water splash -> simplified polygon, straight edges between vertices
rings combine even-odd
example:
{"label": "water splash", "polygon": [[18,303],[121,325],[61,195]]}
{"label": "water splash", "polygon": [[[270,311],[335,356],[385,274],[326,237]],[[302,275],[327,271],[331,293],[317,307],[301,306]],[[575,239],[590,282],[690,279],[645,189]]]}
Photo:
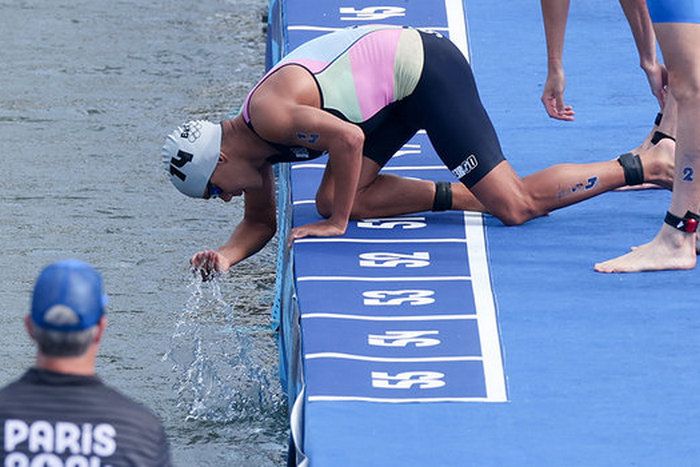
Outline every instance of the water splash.
{"label": "water splash", "polygon": [[187,419],[208,422],[255,421],[268,419],[271,413],[280,413],[285,405],[276,375],[269,367],[270,356],[262,354],[264,347],[260,345],[261,333],[269,338],[270,330],[257,326],[252,326],[236,316],[235,307],[224,300],[221,291],[222,280],[219,275],[204,283],[198,275],[193,275],[188,287],[190,296],[177,318],[169,349],[163,359],[171,362],[176,378],[175,388],[179,407],[185,410]]}

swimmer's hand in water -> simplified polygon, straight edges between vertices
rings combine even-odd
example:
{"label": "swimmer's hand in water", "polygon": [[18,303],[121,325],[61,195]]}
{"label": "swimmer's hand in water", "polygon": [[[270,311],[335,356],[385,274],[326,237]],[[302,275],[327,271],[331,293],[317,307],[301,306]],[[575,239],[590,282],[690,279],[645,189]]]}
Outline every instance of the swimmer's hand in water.
{"label": "swimmer's hand in water", "polygon": [[197,252],[190,260],[193,270],[200,273],[203,281],[208,281],[218,274],[228,270],[228,260],[220,253],[214,250],[202,250],[204,251]]}

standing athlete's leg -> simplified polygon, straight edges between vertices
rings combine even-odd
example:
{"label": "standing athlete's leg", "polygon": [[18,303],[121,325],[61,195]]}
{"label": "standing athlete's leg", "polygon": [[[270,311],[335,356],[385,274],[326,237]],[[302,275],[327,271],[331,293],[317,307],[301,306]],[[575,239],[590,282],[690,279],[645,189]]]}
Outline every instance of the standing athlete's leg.
{"label": "standing athlete's leg", "polygon": [[678,112],[677,140],[675,157],[676,169],[672,199],[667,220],[657,235],[651,242],[641,246],[626,255],[595,265],[595,270],[602,272],[629,272],[676,269],[690,269],[695,267],[697,259],[695,249],[696,235],[693,228],[698,222],[692,218],[700,211],[700,84],[700,24],[690,23],[654,23],[655,29],[669,73],[669,88],[677,102]]}

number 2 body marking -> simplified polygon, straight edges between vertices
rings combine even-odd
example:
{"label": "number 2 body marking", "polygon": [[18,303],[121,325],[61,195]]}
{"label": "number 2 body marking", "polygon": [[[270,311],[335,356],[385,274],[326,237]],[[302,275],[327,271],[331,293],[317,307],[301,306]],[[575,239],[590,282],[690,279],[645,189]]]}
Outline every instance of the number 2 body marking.
{"label": "number 2 body marking", "polygon": [[682,180],[690,182],[694,181],[694,172],[693,168],[689,167],[685,167],[682,171],[683,175]]}

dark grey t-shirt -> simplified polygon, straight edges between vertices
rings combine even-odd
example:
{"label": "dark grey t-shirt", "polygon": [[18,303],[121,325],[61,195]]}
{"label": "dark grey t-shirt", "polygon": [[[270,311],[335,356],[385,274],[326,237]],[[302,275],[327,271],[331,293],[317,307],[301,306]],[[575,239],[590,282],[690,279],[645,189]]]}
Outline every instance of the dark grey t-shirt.
{"label": "dark grey t-shirt", "polygon": [[160,421],[150,410],[102,383],[98,377],[62,374],[38,369],[30,369],[18,380],[0,390],[0,457],[2,466],[24,467],[29,465],[91,467],[102,466],[171,466],[171,461],[166,436]]}

